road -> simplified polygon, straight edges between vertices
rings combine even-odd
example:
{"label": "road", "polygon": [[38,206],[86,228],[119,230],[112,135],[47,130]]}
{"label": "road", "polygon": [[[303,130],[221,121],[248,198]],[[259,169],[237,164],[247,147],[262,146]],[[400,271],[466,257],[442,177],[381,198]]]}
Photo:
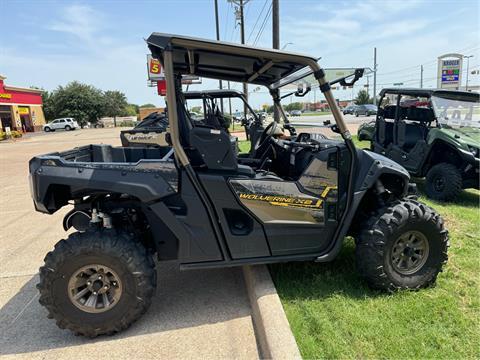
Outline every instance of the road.
{"label": "road", "polygon": [[240,268],[179,272],[175,262],[162,263],[158,268],[158,285],[156,295],[148,312],[129,329],[112,337],[100,337],[93,340],[75,336],[68,331],[57,328],[53,320],[46,319],[47,311],[38,304],[38,293],[34,285],[38,282],[37,272],[46,253],[51,250],[56,242],[65,236],[62,226],[62,219],[67,210],[66,208],[51,216],[35,212],[30,198],[28,180],[28,160],[35,155],[92,143],[106,143],[119,145],[119,129],[87,129],[68,132],[57,132],[40,136],[33,136],[14,142],[0,143],[0,186],[1,190],[0,211],[0,332],[0,354],[2,358],[23,358],[27,359],[60,358],[90,359],[95,358],[135,359],[156,358],[182,359],[203,358],[259,358],[251,317],[251,312]]}
{"label": "road", "polygon": [[[334,133],[327,127],[323,125],[324,121],[329,120],[331,124],[335,123],[333,115],[329,114],[327,115],[317,115],[293,117],[289,117],[289,121],[295,126],[297,133],[306,132],[310,132],[321,133],[331,138],[338,137],[338,135]],[[353,115],[344,115],[344,119],[351,134],[356,135],[359,126],[363,123],[375,120],[375,116],[362,116],[356,117]],[[242,127],[238,124],[238,129],[242,129],[234,133],[240,140],[245,140],[245,134]],[[265,125],[269,124],[273,120],[272,116],[263,121]],[[237,128],[236,124],[235,128]]]}

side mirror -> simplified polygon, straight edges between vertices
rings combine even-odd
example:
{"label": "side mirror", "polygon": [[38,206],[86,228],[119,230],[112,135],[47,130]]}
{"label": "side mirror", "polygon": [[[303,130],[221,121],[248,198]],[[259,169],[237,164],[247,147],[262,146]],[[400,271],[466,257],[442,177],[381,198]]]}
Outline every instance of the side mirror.
{"label": "side mirror", "polygon": [[303,92],[303,83],[299,83],[297,86],[296,96],[297,95],[301,95]]}
{"label": "side mirror", "polygon": [[311,91],[311,86],[310,84],[306,84],[306,87],[304,91],[304,85],[303,83],[299,83],[297,86],[297,91],[293,94],[298,97],[303,97],[308,93]]}

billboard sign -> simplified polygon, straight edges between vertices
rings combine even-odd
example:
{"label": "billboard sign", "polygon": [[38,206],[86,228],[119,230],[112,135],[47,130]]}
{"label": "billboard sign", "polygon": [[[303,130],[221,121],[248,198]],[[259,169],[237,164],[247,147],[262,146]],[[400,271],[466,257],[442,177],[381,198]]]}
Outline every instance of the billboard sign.
{"label": "billboard sign", "polygon": [[148,79],[151,81],[156,81],[163,80],[165,79],[163,69],[158,59],[153,58],[150,54],[147,57]]}
{"label": "billboard sign", "polygon": [[459,54],[445,54],[438,58],[438,77],[437,85],[439,88],[452,89],[458,90],[461,87],[463,55]]}

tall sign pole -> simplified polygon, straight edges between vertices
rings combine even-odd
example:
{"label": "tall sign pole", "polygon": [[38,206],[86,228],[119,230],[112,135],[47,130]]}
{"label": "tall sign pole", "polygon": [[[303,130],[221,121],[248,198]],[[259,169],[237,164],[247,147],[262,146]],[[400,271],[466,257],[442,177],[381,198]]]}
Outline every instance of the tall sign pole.
{"label": "tall sign pole", "polygon": [[469,74],[469,59],[475,55],[468,55],[470,56],[466,56],[462,57],[465,59],[466,57],[467,61],[467,67],[466,78],[466,82],[465,91],[468,91]]}
{"label": "tall sign pole", "polygon": [[[279,21],[279,0],[272,0],[272,46],[275,50],[280,48],[280,44]],[[274,119],[275,123],[280,121],[280,116],[278,110],[276,106],[274,106]],[[276,89],[277,93],[280,91]]]}
{"label": "tall sign pole", "polygon": [[423,88],[423,71],[424,73],[423,65],[421,65],[420,70],[420,88]]}
{"label": "tall sign pole", "polygon": [[[216,31],[216,40],[219,41],[220,39],[219,19],[218,10],[218,0],[214,0],[215,13]],[[223,99],[222,97],[220,104],[220,109],[223,115],[224,110],[223,105]],[[219,80],[219,88],[221,89],[223,88],[222,84],[222,80]]]}
{"label": "tall sign pole", "polygon": [[376,80],[377,70],[377,50],[375,46],[374,49],[374,62],[373,81],[373,104],[376,105],[377,101],[376,88],[376,84],[377,78]]}

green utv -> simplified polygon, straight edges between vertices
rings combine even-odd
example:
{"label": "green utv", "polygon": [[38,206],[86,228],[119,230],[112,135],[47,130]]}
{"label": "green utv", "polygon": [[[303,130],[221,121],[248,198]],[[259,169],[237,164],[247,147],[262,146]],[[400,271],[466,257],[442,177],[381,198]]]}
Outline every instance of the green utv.
{"label": "green utv", "polygon": [[[32,194],[36,210],[50,215],[69,203],[73,205],[62,222],[66,231],[73,227],[76,231],[57,243],[40,269],[39,300],[59,326],[90,337],[122,331],[148,310],[156,287],[156,261],[176,260],[182,270],[294,261],[330,262],[339,254],[345,235],[355,236],[357,270],[371,287],[389,291],[400,289],[419,289],[433,284],[447,260],[448,234],[441,217],[431,208],[417,201],[410,195],[414,188],[405,169],[391,160],[373,152],[356,149],[317,57],[180,36],[154,33],[146,40],[152,56],[162,62],[166,80],[169,129],[168,145],[153,147],[114,147],[106,145],[91,145],[35,157],[29,163]],[[187,110],[181,83],[183,74],[266,86],[289,134],[278,138],[279,122],[269,123],[253,143],[248,157],[238,157],[224,127],[193,120]],[[310,75],[319,86],[330,106],[335,120],[331,130],[342,135],[340,140],[331,140],[314,133],[297,133],[283,111],[279,89],[301,79]],[[175,156],[168,156],[173,147]]]}
{"label": "green utv", "polygon": [[426,195],[432,199],[445,201],[454,200],[462,189],[472,188],[479,189],[480,141],[480,95],[476,93],[458,91],[423,89],[407,89],[394,88],[381,90],[378,113],[375,121],[362,124],[358,130],[358,140],[370,140],[372,151],[379,153],[395,161],[407,169],[413,177],[426,178]]}

